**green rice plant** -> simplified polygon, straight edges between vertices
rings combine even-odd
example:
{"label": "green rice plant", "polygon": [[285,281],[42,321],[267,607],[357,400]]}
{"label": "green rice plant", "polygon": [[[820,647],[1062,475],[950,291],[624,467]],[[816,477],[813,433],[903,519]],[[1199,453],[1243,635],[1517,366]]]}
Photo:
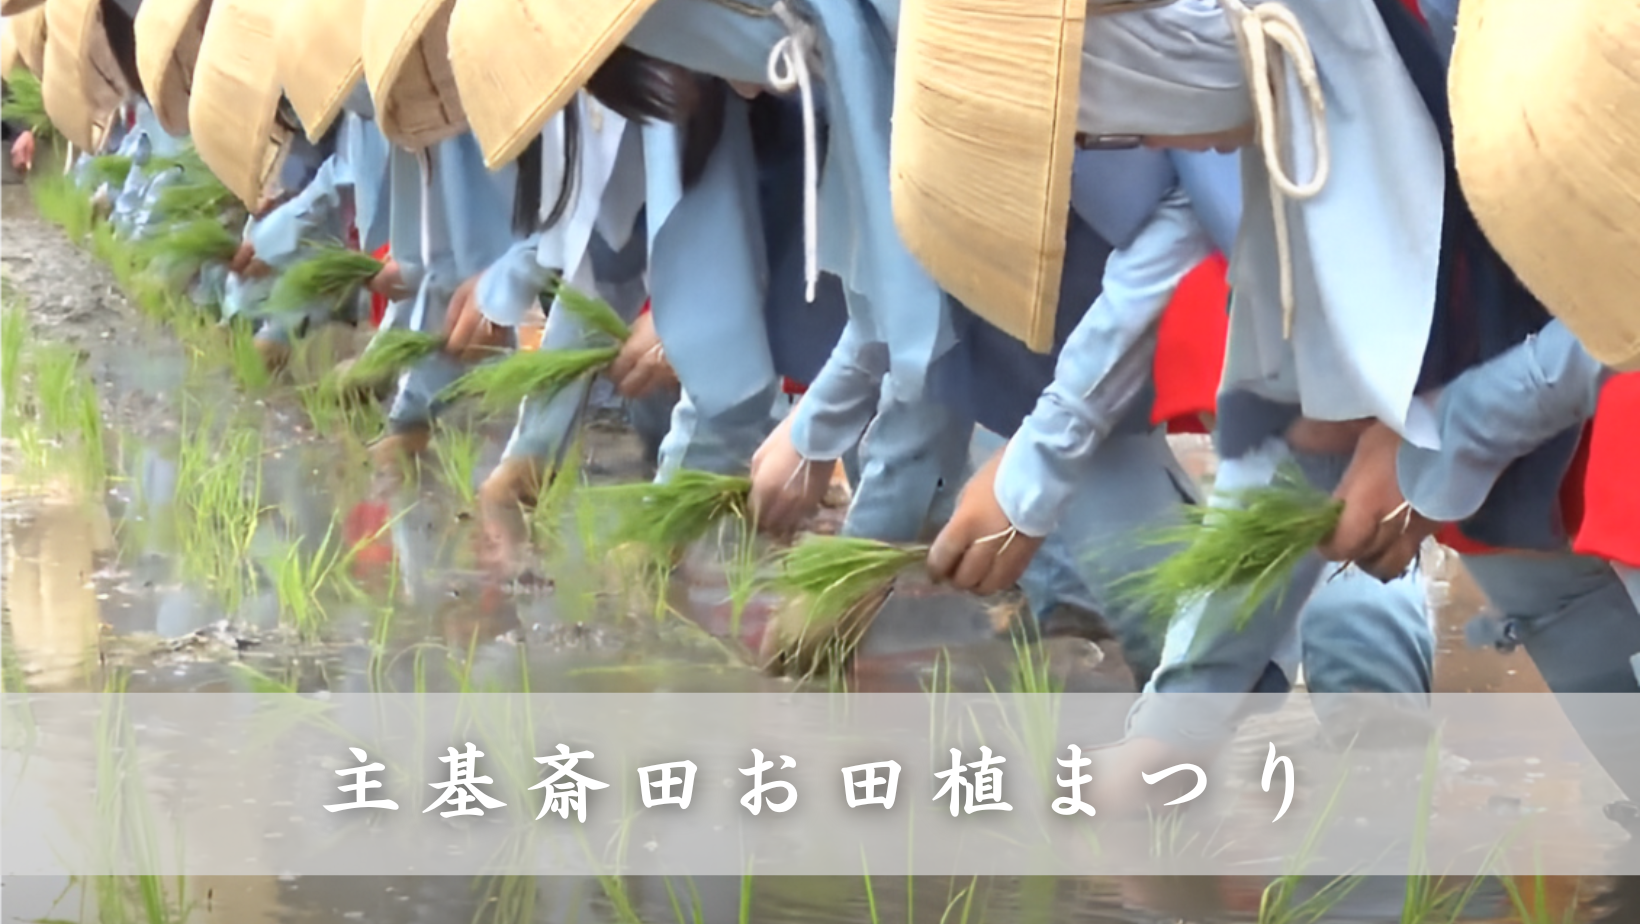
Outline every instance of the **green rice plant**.
{"label": "green rice plant", "polygon": [[6,93],[4,103],[0,107],[0,117],[7,121],[23,125],[35,135],[37,144],[42,144],[57,134],[45,107],[41,82],[35,75],[23,68],[17,68],[6,80]]}
{"label": "green rice plant", "polygon": [[137,245],[136,252],[149,273],[175,288],[183,288],[208,264],[231,262],[241,244],[214,214],[178,222],[169,226],[156,236]]}
{"label": "green rice plant", "polygon": [[209,171],[201,173],[185,172],[182,181],[161,187],[155,202],[155,212],[174,222],[186,222],[204,219],[220,221],[224,215],[234,213],[238,199]]}
{"label": "green rice plant", "polygon": [[957,920],[956,924],[967,924],[972,909],[973,901],[978,889],[978,876],[971,879],[969,884],[950,898],[945,910],[940,919],[939,924],[949,924],[952,914],[956,909],[958,902],[962,903],[961,915]]}
{"label": "green rice plant", "polygon": [[226,349],[229,367],[235,379],[241,387],[252,394],[259,394],[269,389],[273,382],[273,373],[257,349],[254,334],[248,326],[235,325],[228,331]]}
{"label": "green rice plant", "polygon": [[927,546],[899,546],[867,539],[812,535],[779,554],[773,587],[787,596],[787,603],[771,616],[764,637],[762,657],[767,667],[810,677],[815,671],[844,666],[869,628],[898,574],[925,561]]}
{"label": "green rice plant", "polygon": [[59,226],[70,240],[77,244],[84,241],[94,224],[93,207],[89,196],[74,184],[71,177],[54,172],[41,172],[29,181],[28,187],[38,213],[47,220]]}
{"label": "green rice plant", "polygon": [[1297,893],[1304,880],[1303,870],[1316,855],[1324,831],[1333,819],[1349,777],[1348,771],[1340,775],[1326,806],[1307,832],[1291,862],[1293,872],[1276,878],[1269,883],[1261,896],[1257,924],[1319,924],[1327,920],[1333,908],[1347,897],[1361,882],[1361,876],[1345,876],[1334,878],[1314,894],[1301,900],[1297,898]]}
{"label": "green rice plant", "polygon": [[630,328],[606,301],[583,293],[559,279],[549,289],[549,294],[556,300],[555,305],[573,314],[594,330],[619,343],[624,342],[631,334]]}
{"label": "green rice plant", "polygon": [[1241,594],[1241,602],[1234,615],[1238,632],[1267,600],[1284,592],[1296,565],[1336,530],[1343,507],[1341,502],[1307,484],[1295,470],[1284,470],[1271,485],[1223,494],[1227,505],[1185,507],[1185,525],[1161,529],[1142,540],[1147,545],[1180,546],[1180,551],[1151,568],[1125,577],[1118,584],[1119,592],[1165,623],[1194,603],[1216,594]]}
{"label": "green rice plant", "polygon": [[[1532,889],[1523,890],[1520,879],[1524,877],[1502,876],[1498,879],[1520,924],[1575,924],[1579,919],[1582,894],[1581,883],[1564,909],[1558,914],[1550,907],[1547,880],[1543,874],[1537,873],[1531,879]],[[1535,857],[1541,869],[1541,856],[1534,850]]]}
{"label": "green rice plant", "polygon": [[611,540],[619,544],[633,543],[665,556],[674,556],[699,539],[724,518],[744,519],[748,517],[751,483],[749,478],[682,469],[663,482],[598,486],[587,490],[588,501],[613,513],[615,520]]}
{"label": "green rice plant", "polygon": [[456,493],[466,508],[471,509],[476,503],[476,489],[474,475],[482,448],[481,436],[474,431],[440,424],[435,442],[437,447],[437,459],[442,479],[447,486]]}
{"label": "green rice plant", "polygon": [[20,418],[22,405],[23,362],[26,345],[29,339],[28,323],[23,308],[7,299],[0,317],[0,390],[3,394],[5,420],[9,429]]}
{"label": "green rice plant", "polygon": [[327,387],[341,389],[369,387],[393,378],[418,362],[443,348],[444,340],[442,336],[401,329],[389,328],[379,332],[343,376],[327,379]]}
{"label": "green rice plant", "polygon": [[90,188],[94,189],[104,184],[114,187],[124,187],[134,162],[130,156],[115,154],[106,154],[92,158],[87,167],[87,176]]}
{"label": "green rice plant", "polygon": [[702,899],[692,877],[686,880],[690,899],[689,914],[686,915],[678,894],[672,883],[671,877],[664,877],[663,882],[677,924],[706,924]]}
{"label": "green rice plant", "polygon": [[550,397],[575,382],[600,372],[614,362],[620,352],[619,346],[579,349],[515,351],[503,359],[479,365],[448,387],[440,397],[448,402],[475,397],[489,413],[503,413],[514,408],[528,396]]}
{"label": "green rice plant", "polygon": [[382,270],[384,264],[371,256],[337,244],[320,246],[315,253],[283,271],[274,284],[263,310],[272,315],[298,313],[316,304],[327,304],[334,315],[365,284]]}
{"label": "green rice plant", "polygon": [[362,545],[351,549],[342,547],[334,519],[318,547],[309,554],[298,541],[290,543],[283,555],[276,559],[273,570],[273,584],[284,614],[289,617],[303,642],[316,642],[329,616],[323,600],[328,592],[355,589],[348,575],[347,568]]}
{"label": "green rice plant", "polygon": [[227,428],[219,434],[209,419],[191,423],[184,417],[177,463],[177,484],[190,486],[188,491],[179,493],[174,510],[184,572],[192,579],[217,591],[231,609],[235,607],[253,587],[254,571],[248,567],[253,538],[267,508],[262,499],[261,432],[250,428]]}

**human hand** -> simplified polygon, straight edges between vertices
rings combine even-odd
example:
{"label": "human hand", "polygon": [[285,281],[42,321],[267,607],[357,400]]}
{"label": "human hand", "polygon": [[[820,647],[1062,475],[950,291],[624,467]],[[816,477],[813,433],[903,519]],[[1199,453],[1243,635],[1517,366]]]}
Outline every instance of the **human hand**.
{"label": "human hand", "polygon": [[830,486],[837,462],[813,461],[803,458],[791,441],[791,417],[789,416],[773,432],[753,456],[750,473],[752,484],[750,506],[759,530],[779,536],[789,535],[818,509]]}
{"label": "human hand", "polygon": [[505,344],[509,328],[493,323],[481,311],[475,295],[480,276],[474,276],[461,284],[452,296],[445,318],[445,353],[464,362],[477,362],[492,355]]}
{"label": "human hand", "polygon": [[367,287],[369,291],[390,301],[401,301],[409,296],[411,292],[405,283],[401,269],[397,261],[389,259],[381,270],[367,282]]}
{"label": "human hand", "polygon": [[35,156],[36,142],[34,133],[30,130],[25,130],[15,139],[10,152],[12,166],[20,173],[28,173],[32,168]]}
{"label": "human hand", "polygon": [[620,354],[609,369],[608,376],[621,396],[630,400],[641,398],[661,388],[675,388],[678,384],[676,373],[667,360],[663,346],[655,329],[651,313],[645,312],[633,324],[631,334],[623,345]]}
{"label": "human hand", "polygon": [[1441,524],[1419,514],[1401,493],[1396,462],[1402,438],[1387,425],[1375,421],[1362,428],[1354,447],[1354,455],[1334,495],[1345,504],[1335,533],[1319,546],[1320,553],[1331,561],[1348,562],[1386,583],[1406,573],[1424,540],[1439,531]]}
{"label": "human hand", "polygon": [[1045,539],[1025,535],[1015,528],[997,500],[995,486],[1004,451],[998,451],[975,474],[964,488],[952,518],[935,539],[927,559],[928,572],[934,580],[949,582],[956,588],[985,596],[993,595],[1014,586],[1024,573]]}

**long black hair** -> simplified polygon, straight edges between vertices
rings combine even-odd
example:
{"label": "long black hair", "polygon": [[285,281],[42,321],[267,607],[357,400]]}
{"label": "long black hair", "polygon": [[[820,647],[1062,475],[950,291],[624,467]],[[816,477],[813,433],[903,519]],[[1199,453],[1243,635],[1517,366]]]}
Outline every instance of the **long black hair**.
{"label": "long black hair", "polygon": [[[726,83],[621,45],[589,78],[585,90],[598,102],[629,121],[641,123],[660,121],[683,126],[682,177],[685,189],[697,183],[722,132]],[[564,163],[563,179],[547,214],[539,219],[543,197],[542,182],[544,143],[539,135],[519,155],[512,221],[514,232],[520,237],[557,224],[567,212],[575,194],[580,164],[580,113],[573,104],[565,110]]]}
{"label": "long black hair", "polygon": [[129,88],[145,100],[146,96],[137,64],[136,47],[133,17],[114,0],[100,0],[100,16],[106,36],[122,77]]}

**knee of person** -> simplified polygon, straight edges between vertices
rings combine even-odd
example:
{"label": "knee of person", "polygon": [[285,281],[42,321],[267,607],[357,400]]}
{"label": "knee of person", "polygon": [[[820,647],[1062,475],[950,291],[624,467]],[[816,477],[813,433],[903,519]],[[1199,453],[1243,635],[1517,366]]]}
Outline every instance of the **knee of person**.
{"label": "knee of person", "polygon": [[1404,693],[1427,692],[1431,687],[1435,643],[1420,585],[1416,578],[1406,578],[1384,585],[1362,575],[1354,580],[1343,578],[1322,586],[1308,601],[1300,625],[1306,681],[1312,691],[1338,693],[1363,692]]}

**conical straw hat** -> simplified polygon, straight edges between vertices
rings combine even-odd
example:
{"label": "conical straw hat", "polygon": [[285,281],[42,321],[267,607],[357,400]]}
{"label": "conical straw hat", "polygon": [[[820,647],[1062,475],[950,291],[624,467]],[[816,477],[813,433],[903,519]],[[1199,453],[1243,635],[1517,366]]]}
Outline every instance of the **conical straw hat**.
{"label": "conical straw hat", "polygon": [[106,35],[98,0],[49,0],[44,9],[47,18],[46,53],[41,83],[46,111],[54,126],[75,146],[87,152],[98,152],[119,109],[130,94]]}
{"label": "conical straw hat", "polygon": [[281,160],[292,132],[278,124],[276,116],[282,95],[274,46],[278,0],[214,0],[199,52],[189,106],[191,134],[198,154],[228,189],[253,209],[257,206]]}
{"label": "conical straw hat", "polygon": [[363,77],[362,40],[365,0],[289,0],[279,20],[277,35],[277,60],[281,83],[309,139],[317,143],[338,117],[349,94]]}
{"label": "conical straw hat", "polygon": [[904,242],[941,287],[994,325],[1040,353],[1052,348],[1068,217],[1077,120],[1083,29],[1089,0],[903,0],[898,36],[891,155],[891,188],[896,223]]}
{"label": "conical straw hat", "polygon": [[472,129],[492,169],[515,159],[553,116],[563,109],[628,35],[656,0],[462,0],[453,15],[449,34],[450,54]]}
{"label": "conical straw hat", "polygon": [[0,78],[9,79],[13,71],[23,63],[16,34],[16,19],[11,19],[6,22],[4,31],[0,33]]}
{"label": "conical straw hat", "polygon": [[193,75],[211,6],[210,0],[145,0],[134,19],[138,69],[149,102],[163,128],[172,135],[183,136],[189,133],[188,106]]}
{"label": "conical straw hat", "polygon": [[45,0],[0,0],[0,14],[8,18],[22,14],[44,5]]}
{"label": "conical straw hat", "polygon": [[1640,5],[1630,0],[1590,0],[1548,8],[1533,0],[1464,0],[1449,82],[1458,172],[1465,196],[1488,238],[1528,288],[1604,364],[1623,371],[1640,371],[1640,260],[1640,138],[1640,70]]}
{"label": "conical straw hat", "polygon": [[38,77],[43,75],[46,43],[46,22],[45,9],[37,7],[8,20],[8,31],[14,34],[17,44],[17,52],[23,66]]}
{"label": "conical straw hat", "polygon": [[366,0],[363,57],[365,73],[376,111],[376,122],[388,140],[413,152],[461,133],[468,124],[451,65],[447,34],[455,0]]}

